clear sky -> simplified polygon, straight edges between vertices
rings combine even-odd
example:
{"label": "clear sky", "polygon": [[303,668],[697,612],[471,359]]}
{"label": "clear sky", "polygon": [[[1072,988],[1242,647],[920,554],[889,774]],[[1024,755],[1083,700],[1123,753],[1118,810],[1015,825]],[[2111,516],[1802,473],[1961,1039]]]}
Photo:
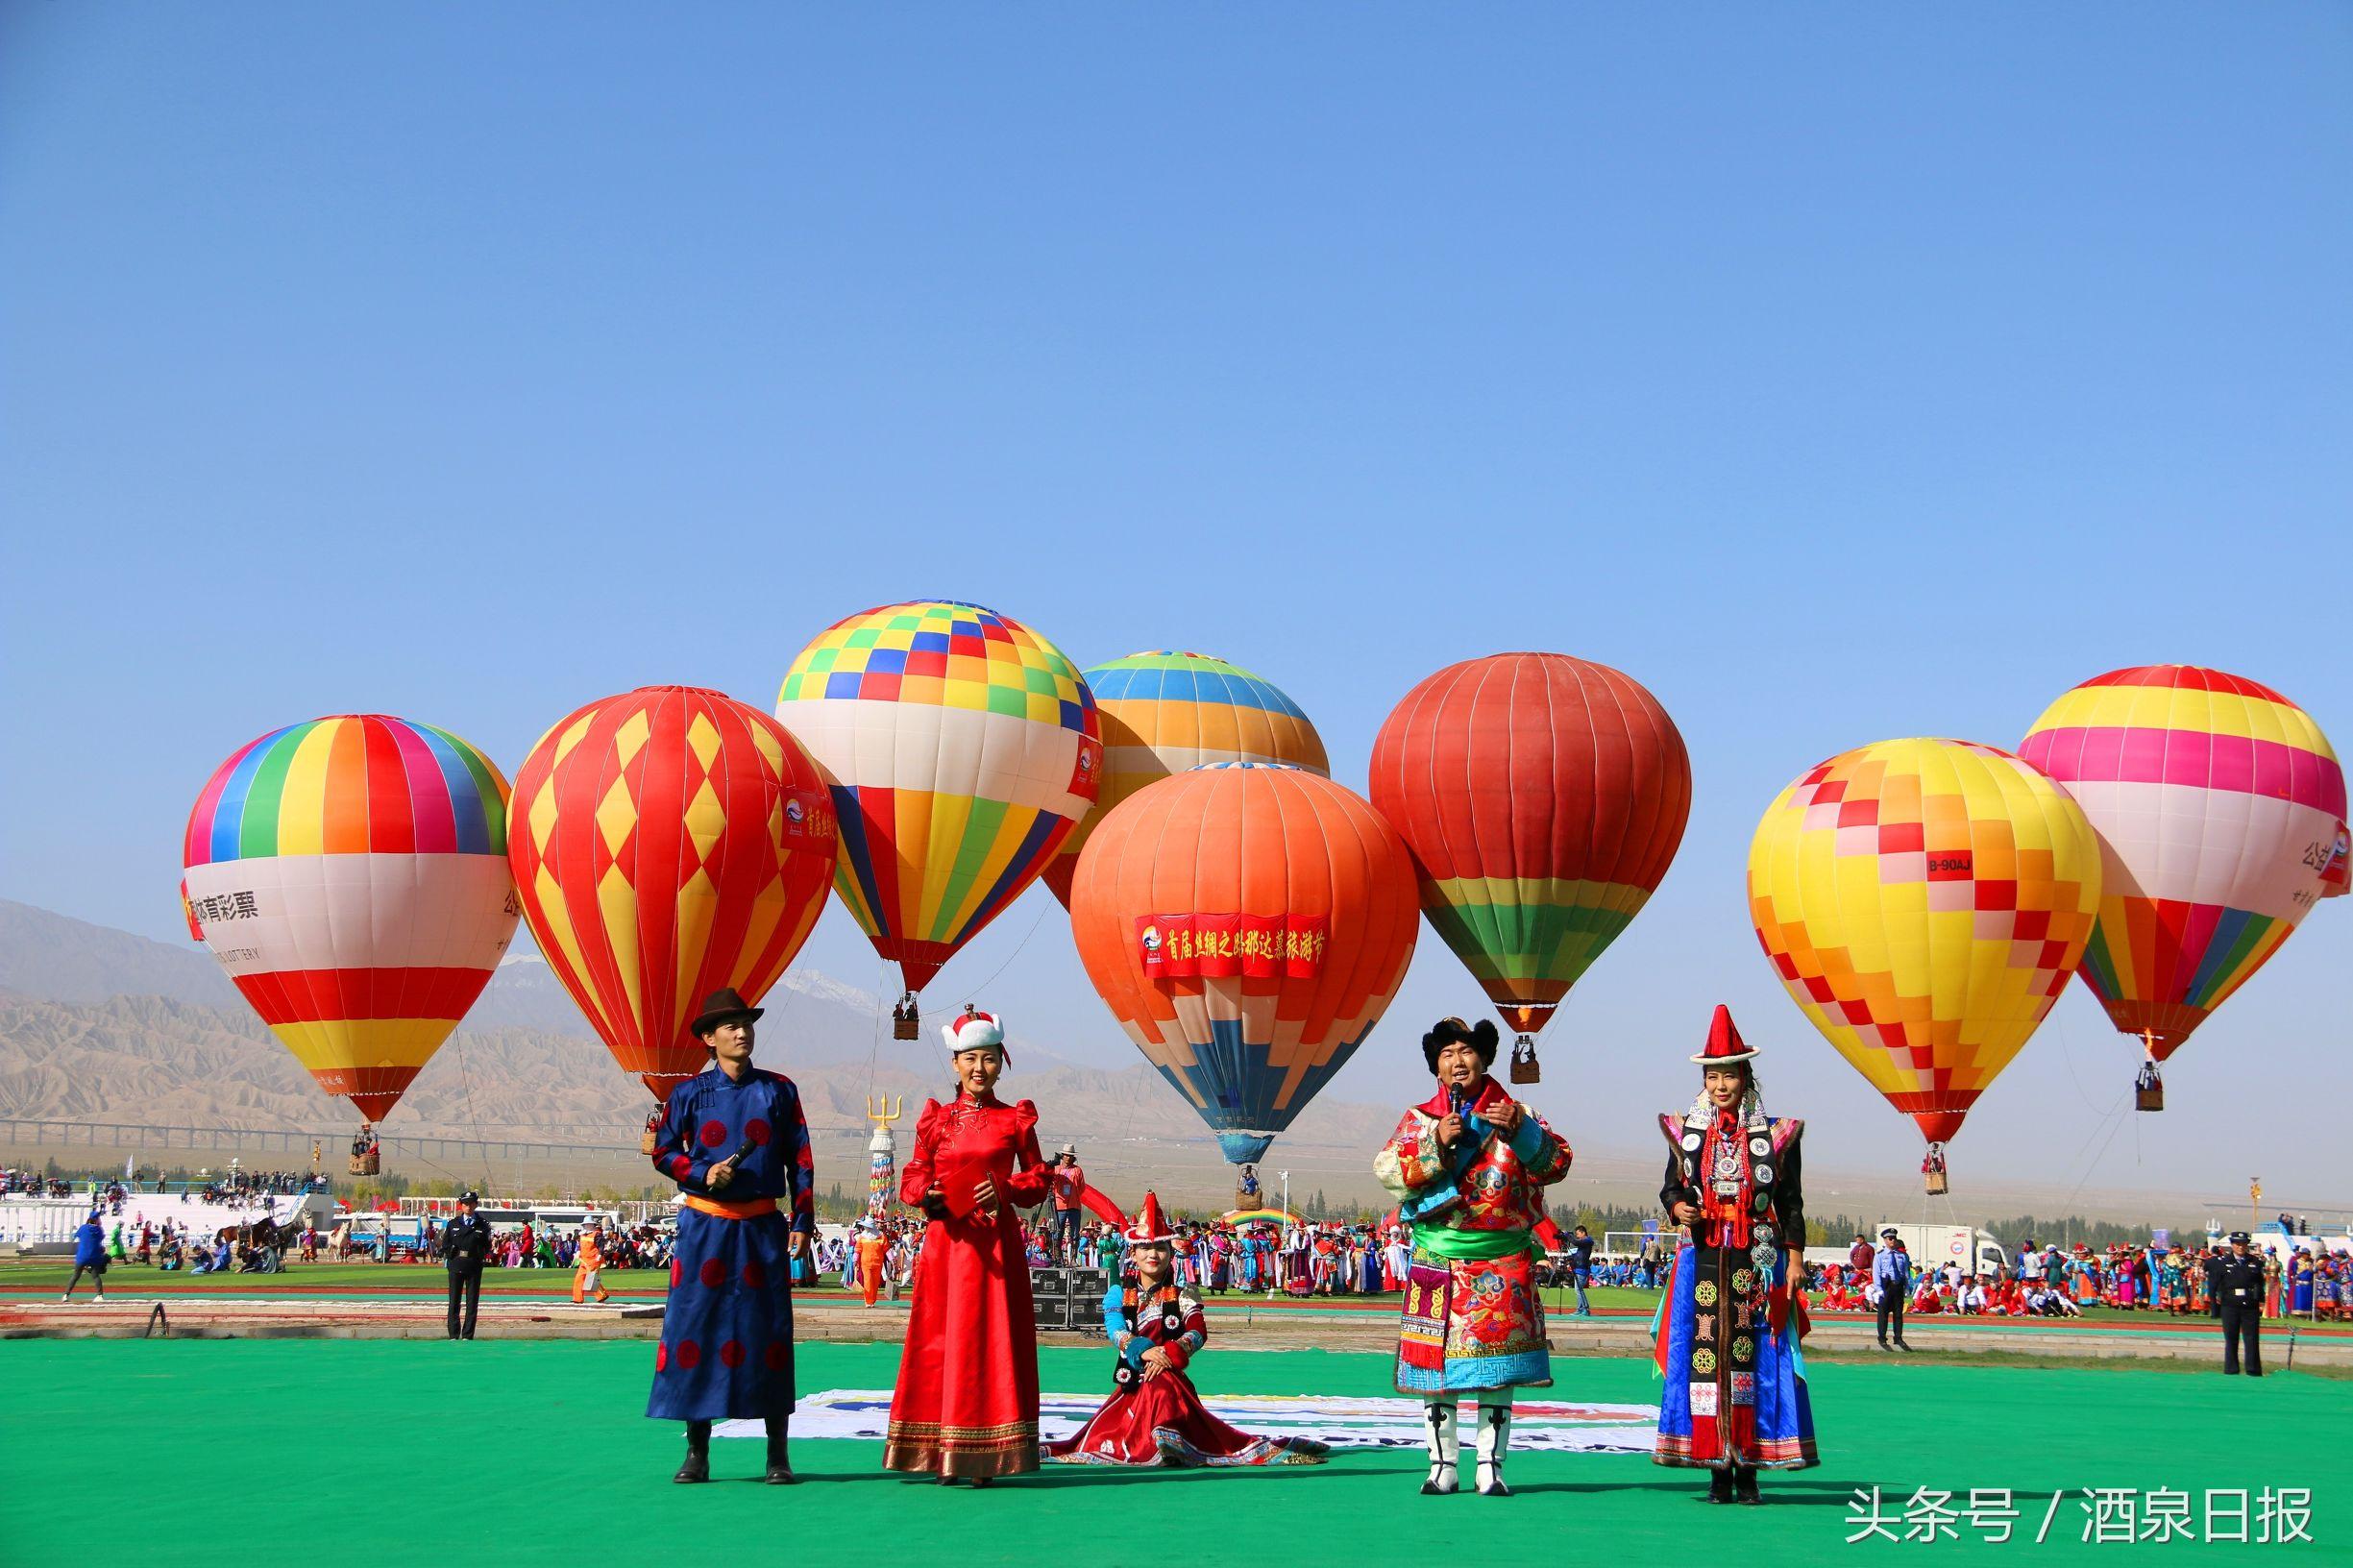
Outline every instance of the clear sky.
{"label": "clear sky", "polygon": [[[1760,1044],[1773,1104],[1814,1121],[1818,1161],[1909,1168],[1917,1139],[1807,1027],[1758,954],[1741,898],[1746,840],[1776,789],[1822,756],[1891,734],[1946,733],[2012,746],[2052,696],[2100,670],[2159,660],[2215,664],[2280,687],[2348,739],[2353,697],[2342,655],[2353,468],[2353,12],[2331,7],[1721,8],[441,6],[12,5],[0,19],[0,507],[7,526],[7,757],[0,894],[177,941],[177,833],[207,772],[255,733],[320,712],[382,709],[454,728],[511,769],[549,722],[590,698],[650,681],[710,684],[765,707],[801,643],[838,616],[908,596],[970,598],[1028,621],[1086,664],[1149,646],[1214,650],[1283,684],[1319,723],[1340,779],[1360,789],[1377,723],[1413,680],[1459,656],[1535,646],[1619,665],[1659,695],[1694,753],[1695,813],[1666,885],[1553,1026],[1538,1103],[1577,1139],[1635,1146],[1650,1110],[1684,1102],[1710,1005],[1725,998]],[[2175,1061],[2166,1117],[2118,1114],[2131,1057],[2078,989],[1972,1117],[1954,1164],[2047,1180],[2239,1194],[2255,1170],[2289,1203],[2353,1202],[2319,1084],[2343,1084],[2353,908],[2326,907]],[[1129,1060],[1037,889],[941,978],[937,1005],[978,994],[1024,1035],[1082,1060]],[[1399,1007],[1333,1092],[1380,1102],[1419,1091],[1418,1030],[1480,998],[1428,934]],[[805,961],[871,987],[878,966],[837,909]]]}

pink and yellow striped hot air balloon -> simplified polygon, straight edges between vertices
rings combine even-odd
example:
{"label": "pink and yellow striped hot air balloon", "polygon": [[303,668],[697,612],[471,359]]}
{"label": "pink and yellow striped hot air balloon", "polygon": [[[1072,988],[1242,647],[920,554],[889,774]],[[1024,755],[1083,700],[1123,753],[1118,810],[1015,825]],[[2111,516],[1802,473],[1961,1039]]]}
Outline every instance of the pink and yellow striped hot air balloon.
{"label": "pink and yellow striped hot air balloon", "polygon": [[[2138,1040],[2153,1062],[2162,1062],[2279,949],[2317,899],[2341,890],[2346,791],[2341,765],[2315,720],[2274,690],[2223,672],[2176,664],[2117,670],[2085,682],[2060,697],[2031,727],[2020,755],[2068,786],[2100,838],[2104,868],[2099,918],[2080,973],[2120,1031]],[[2154,1066],[2145,1078],[2144,1108],[2157,1109],[2163,1098],[2147,1094]]]}
{"label": "pink and yellow striped hot air balloon", "polygon": [[1938,1158],[1975,1101],[2030,1038],[2081,961],[2098,906],[2101,857],[2089,821],[2062,788],[2008,752],[1970,742],[1902,738],[1861,747],[1817,765],[1782,791],[1763,815],[1752,840],[1747,872],[1751,913],[1760,943],[1792,998],[1837,1051],[1898,1111],[1913,1116]]}
{"label": "pink and yellow striped hot air balloon", "polygon": [[185,831],[182,896],[192,928],[265,1022],[328,1092],[348,1097],[372,1120],[386,1115],[486,986],[512,938],[519,911],[506,863],[506,781],[482,752],[447,731],[382,715],[340,715],[276,729],[242,747],[216,770],[199,796]]}
{"label": "pink and yellow striped hot air balloon", "polygon": [[754,1004],[783,973],[819,918],[834,870],[836,821],[822,775],[799,745],[770,716],[713,690],[658,685],[590,702],[554,725],[531,750],[517,773],[511,859],[522,907],[546,959],[619,1063],[659,1098],[705,1066],[706,1052],[688,1027],[700,1003],[712,991],[730,986]]}

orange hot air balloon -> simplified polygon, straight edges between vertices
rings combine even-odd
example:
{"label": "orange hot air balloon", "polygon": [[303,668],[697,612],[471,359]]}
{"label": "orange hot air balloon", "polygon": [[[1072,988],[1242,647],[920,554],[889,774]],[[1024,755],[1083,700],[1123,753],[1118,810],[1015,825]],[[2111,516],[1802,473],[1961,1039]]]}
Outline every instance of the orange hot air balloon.
{"label": "orange hot air balloon", "polygon": [[1075,871],[1070,905],[1075,941],[1091,980],[1139,1048],[1191,1103],[1235,1164],[1254,1163],[1362,1041],[1394,994],[1412,955],[1419,915],[1411,858],[1395,830],[1362,798],[1327,778],[1291,766],[1240,763],[1196,769],[1144,787],[1096,824]]}
{"label": "orange hot air balloon", "polygon": [[624,1069],[639,1075],[657,1098],[705,1066],[706,1052],[687,1025],[709,992],[730,986],[754,1002],[779,978],[816,922],[834,873],[838,828],[825,778],[800,745],[771,716],[714,691],[660,685],[601,699],[576,710],[544,735],[517,772],[508,852],[525,915],[546,958]]}
{"label": "orange hot air balloon", "polygon": [[1515,652],[1464,661],[1425,678],[1396,705],[1376,738],[1369,773],[1369,799],[1404,835],[1418,864],[1423,911],[1507,1023],[1524,1036],[1513,1056],[1516,1081],[1535,1078],[1532,1042],[1566,993],[1642,909],[1674,860],[1689,815],[1692,782],[1687,750],[1674,722],[1647,688],[1617,670],[1559,653]]}

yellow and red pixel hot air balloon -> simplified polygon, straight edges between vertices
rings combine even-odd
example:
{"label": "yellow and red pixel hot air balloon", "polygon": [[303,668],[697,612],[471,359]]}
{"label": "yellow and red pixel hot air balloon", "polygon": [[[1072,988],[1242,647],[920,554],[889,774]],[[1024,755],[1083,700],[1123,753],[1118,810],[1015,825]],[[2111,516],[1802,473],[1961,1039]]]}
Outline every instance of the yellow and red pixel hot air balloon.
{"label": "yellow and red pixel hot air balloon", "polygon": [[883,960],[899,965],[907,992],[900,1022],[911,1031],[913,998],[959,948],[1030,885],[1098,796],[1102,758],[1095,700],[1080,672],[1053,644],[1006,615],[961,601],[920,600],[889,605],[847,618],[821,633],[796,658],[782,683],[775,714],[830,776],[843,839],[835,888]]}
{"label": "yellow and red pixel hot air balloon", "polygon": [[[2031,727],[2020,754],[2067,786],[2100,837],[2104,866],[2100,914],[2080,973],[2118,1027],[2161,1063],[2278,950],[2317,899],[2341,891],[2346,790],[2341,765],[2316,721],[2274,690],[2219,671],[2172,664],[2112,671],[2065,693]],[[2143,1108],[2160,1108],[2151,1066]]]}
{"label": "yellow and red pixel hot air balloon", "polygon": [[200,794],[184,834],[182,899],[191,926],[264,1021],[328,1092],[348,1097],[372,1120],[384,1117],[486,986],[512,938],[518,911],[505,859],[507,782],[482,752],[447,731],[383,715],[338,715],[276,729],[242,747],[216,770]]}
{"label": "yellow and red pixel hot air balloon", "polygon": [[1077,859],[1091,832],[1116,805],[1151,782],[1193,768],[1230,762],[1282,763],[1328,775],[1328,757],[1317,731],[1298,705],[1271,683],[1221,659],[1192,652],[1144,651],[1089,668],[1083,674],[1096,700],[1104,750],[1101,793],[1093,809],[1066,840],[1043,872],[1043,881],[1066,908]]}
{"label": "yellow and red pixel hot air balloon", "polygon": [[2006,751],[1966,741],[1902,738],[1871,745],[1820,763],[1782,791],[1764,814],[1751,845],[1747,890],[1757,937],[1794,1000],[1835,1048],[1899,1111],[1914,1116],[1938,1161],[1973,1104],[2033,1034],[2080,962],[2099,907],[2099,845],[2079,806],[2049,778]]}
{"label": "yellow and red pixel hot air balloon", "polygon": [[708,992],[729,986],[754,1003],[781,975],[815,925],[833,873],[837,827],[823,777],[797,743],[768,715],[712,690],[660,685],[588,703],[556,724],[532,749],[516,775],[511,856],[517,892],[543,954],[621,1066],[659,1096],[705,1066],[706,1053],[688,1026]]}

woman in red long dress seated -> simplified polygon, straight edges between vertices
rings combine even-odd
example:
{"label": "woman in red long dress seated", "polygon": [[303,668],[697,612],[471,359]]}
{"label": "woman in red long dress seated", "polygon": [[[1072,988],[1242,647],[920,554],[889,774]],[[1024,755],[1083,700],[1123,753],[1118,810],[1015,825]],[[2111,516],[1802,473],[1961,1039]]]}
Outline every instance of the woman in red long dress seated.
{"label": "woman in red long dress seated", "polygon": [[929,1219],[916,1266],[912,1308],[886,1437],[884,1468],[984,1485],[996,1477],[1038,1469],[1039,1379],[1034,1307],[1017,1206],[1032,1208],[1045,1199],[1049,1178],[1035,1133],[1039,1115],[1029,1100],[1007,1107],[993,1092],[1007,1061],[999,1019],[968,1010],[944,1031],[959,1085],[952,1104],[924,1103],[902,1179],[900,1201],[922,1208]]}
{"label": "woman in red long dress seated", "polygon": [[1134,1284],[1115,1279],[1104,1301],[1106,1328],[1117,1356],[1113,1395],[1075,1436],[1044,1445],[1045,1458],[1052,1462],[1183,1467],[1320,1463],[1329,1453],[1328,1445],[1303,1438],[1265,1438],[1243,1433],[1215,1418],[1204,1406],[1184,1369],[1207,1341],[1205,1315],[1196,1295],[1174,1282],[1173,1233],[1153,1194],[1147,1193],[1140,1212],[1123,1233],[1137,1276]]}

